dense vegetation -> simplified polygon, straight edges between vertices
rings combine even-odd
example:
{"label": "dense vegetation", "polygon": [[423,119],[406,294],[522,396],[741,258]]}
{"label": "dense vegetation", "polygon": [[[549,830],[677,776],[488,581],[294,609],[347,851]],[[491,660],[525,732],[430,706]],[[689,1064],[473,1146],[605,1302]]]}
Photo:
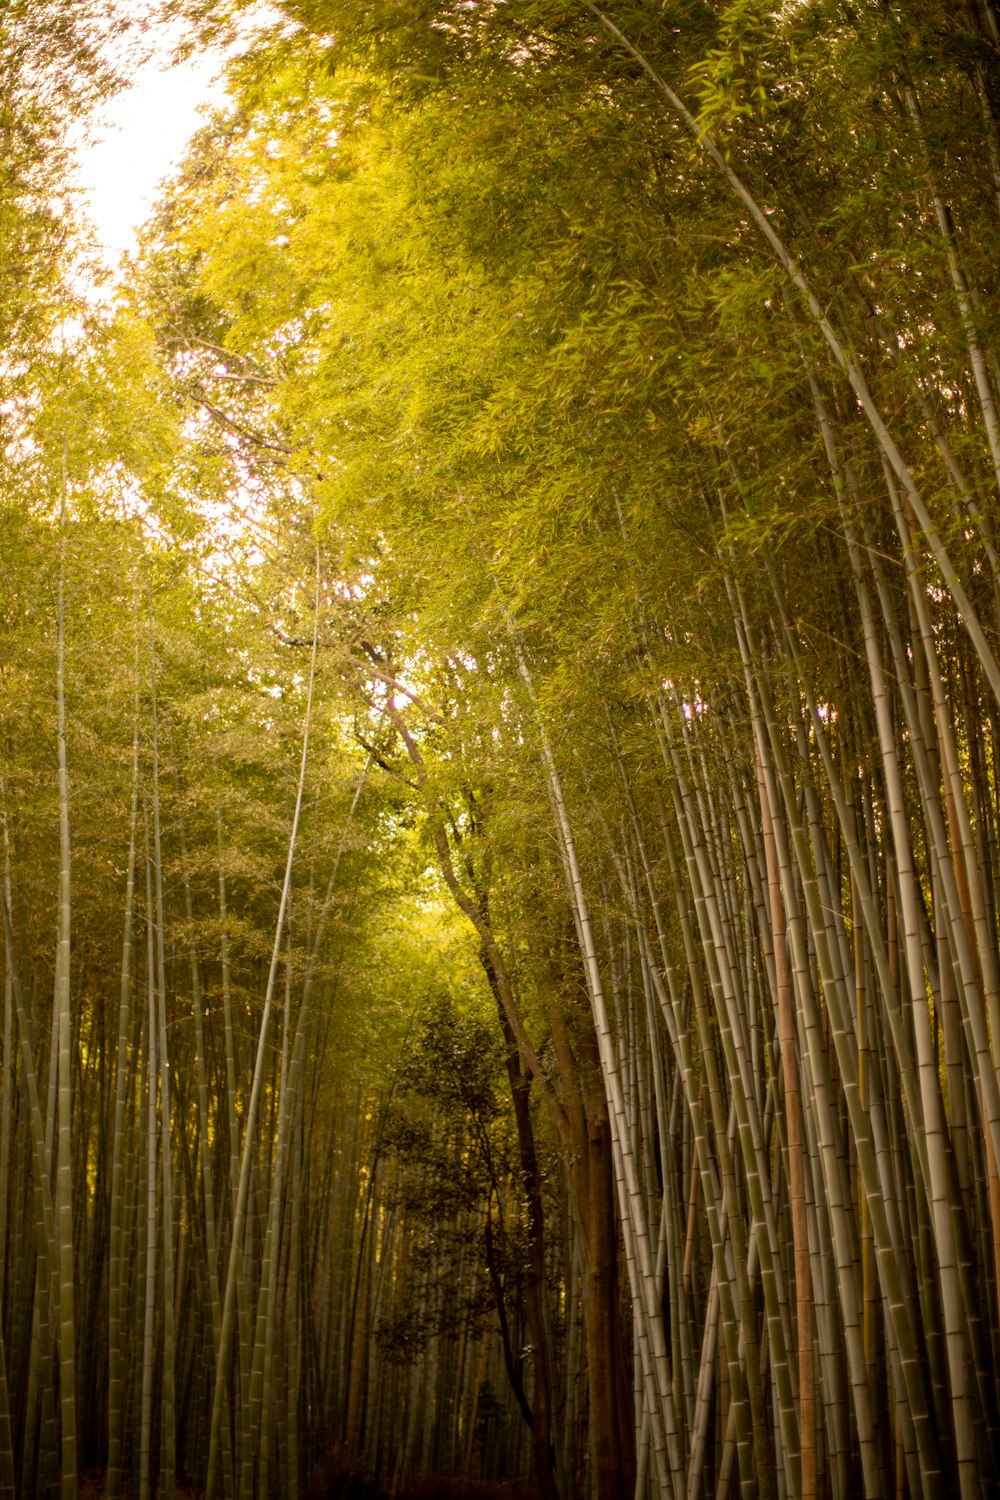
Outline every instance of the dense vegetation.
{"label": "dense vegetation", "polygon": [[[1000,19],[987,0],[618,0],[607,12],[586,0],[284,0],[230,71],[230,103],[197,136],[109,310],[73,294],[82,241],[66,198],[66,126],[116,83],[99,44],[125,16],[87,0],[23,1],[2,13],[0,745],[4,982],[0,1101],[0,1496],[168,1495],[446,1494],[457,1482],[529,1481],[539,1498],[993,1496],[1000,1481],[1000,314]],[[173,0],[196,45],[237,22],[240,8]]]}

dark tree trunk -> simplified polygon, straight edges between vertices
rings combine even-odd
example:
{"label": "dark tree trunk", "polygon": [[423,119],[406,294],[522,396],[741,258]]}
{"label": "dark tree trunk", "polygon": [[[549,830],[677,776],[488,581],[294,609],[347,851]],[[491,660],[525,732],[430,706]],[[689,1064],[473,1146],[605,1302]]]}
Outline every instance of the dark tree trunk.
{"label": "dark tree trunk", "polygon": [[533,1353],[534,1373],[532,1440],[534,1465],[540,1500],[557,1500],[554,1451],[552,1439],[552,1367],[549,1334],[544,1312],[545,1266],[544,1247],[544,1214],[541,1193],[541,1183],[530,1106],[530,1078],[522,1069],[516,1040],[499,1000],[498,1009],[505,1037],[507,1066],[518,1136],[519,1149],[528,1213],[528,1260],[524,1281],[525,1311]]}
{"label": "dark tree trunk", "polygon": [[616,1207],[614,1197],[610,1125],[603,1096],[595,1100],[593,1090],[588,1100],[585,1143],[572,1164],[573,1187],[581,1223],[587,1275],[586,1334],[589,1383],[591,1453],[594,1470],[596,1500],[633,1500],[636,1466],[632,1385],[621,1318]]}

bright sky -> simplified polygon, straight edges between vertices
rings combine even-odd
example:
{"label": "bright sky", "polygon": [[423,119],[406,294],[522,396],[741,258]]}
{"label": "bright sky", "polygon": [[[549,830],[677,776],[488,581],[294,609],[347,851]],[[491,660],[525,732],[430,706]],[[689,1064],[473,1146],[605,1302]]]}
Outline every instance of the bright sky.
{"label": "bright sky", "polygon": [[[265,1],[244,11],[238,24],[242,41],[228,49],[202,50],[182,63],[173,62],[174,51],[183,35],[176,26],[140,24],[149,59],[135,67],[130,83],[89,124],[86,141],[81,131],[77,144],[78,180],[107,266],[115,269],[123,253],[136,249],[136,229],[149,217],[160,183],[177,166],[190,139],[201,122],[201,109],[221,104],[225,96],[221,75],[227,58],[239,50],[263,25],[274,22],[279,14]],[[134,0],[134,17],[151,8],[150,0]]]}
{"label": "bright sky", "polygon": [[220,53],[201,54],[171,67],[169,39],[165,37],[159,53],[136,70],[132,82],[104,108],[93,132],[93,143],[78,147],[79,183],[84,190],[88,210],[108,264],[114,266],[123,252],[135,250],[135,229],[149,216],[159,183],[177,165],[190,138],[200,123],[198,111],[201,106],[220,103],[225,93],[219,77],[224,58]]}
{"label": "bright sky", "polygon": [[86,210],[95,227],[103,258],[110,269],[116,268],[122,253],[136,249],[136,229],[149,216],[159,183],[176,167],[190,138],[200,123],[199,109],[222,102],[224,91],[220,75],[226,56],[221,52],[201,52],[181,63],[171,61],[179,33],[173,28],[159,27],[144,34],[152,55],[134,70],[130,84],[111,100],[89,124],[88,138],[77,143],[78,183],[83,190]]}

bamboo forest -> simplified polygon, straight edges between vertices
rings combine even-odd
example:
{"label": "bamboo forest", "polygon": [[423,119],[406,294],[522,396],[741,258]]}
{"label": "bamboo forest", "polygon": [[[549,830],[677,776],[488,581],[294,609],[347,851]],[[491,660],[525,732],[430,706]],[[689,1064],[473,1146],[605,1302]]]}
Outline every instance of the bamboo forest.
{"label": "bamboo forest", "polygon": [[[0,85],[0,1500],[991,1500],[1000,1494],[1000,9],[988,0],[1,0]],[[178,56],[223,58],[220,83],[115,274],[104,264],[73,173],[90,122],[128,86],[158,25]]]}

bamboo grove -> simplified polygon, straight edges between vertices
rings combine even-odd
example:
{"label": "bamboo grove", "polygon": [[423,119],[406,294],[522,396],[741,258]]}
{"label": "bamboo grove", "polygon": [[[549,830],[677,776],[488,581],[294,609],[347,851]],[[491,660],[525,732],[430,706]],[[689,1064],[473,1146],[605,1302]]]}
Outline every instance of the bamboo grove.
{"label": "bamboo grove", "polygon": [[[0,744],[5,978],[0,1096],[0,1495],[252,1497],[482,1495],[503,1481],[546,1500],[992,1496],[1000,1483],[1000,331],[1000,17],[986,0],[678,0],[672,3],[282,0],[229,66],[229,102],[206,122],[162,197],[110,307],[73,301],[80,233],[57,203],[66,126],[114,80],[99,59],[113,9],[13,7],[3,21],[5,199]],[[165,5],[196,47],[245,24],[241,6]]]}

